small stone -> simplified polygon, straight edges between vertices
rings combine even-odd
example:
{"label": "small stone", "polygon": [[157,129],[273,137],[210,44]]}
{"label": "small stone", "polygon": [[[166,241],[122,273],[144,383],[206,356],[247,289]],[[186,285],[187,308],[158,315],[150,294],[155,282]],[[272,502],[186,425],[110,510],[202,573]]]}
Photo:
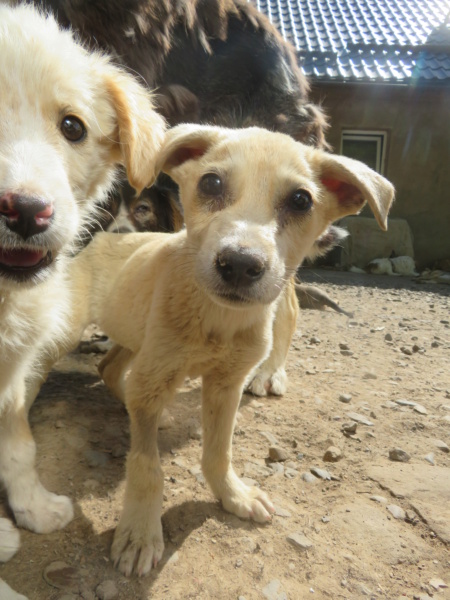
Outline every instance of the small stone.
{"label": "small stone", "polygon": [[343,424],[341,429],[344,435],[348,437],[353,435],[355,434],[357,429],[357,425],[356,422],[351,424],[347,423]]}
{"label": "small stone", "polygon": [[387,509],[392,515],[395,519],[399,519],[404,520],[406,515],[404,510],[400,507],[396,505],[391,504],[386,506]]}
{"label": "small stone", "polygon": [[259,434],[265,438],[272,446],[277,446],[278,442],[276,438],[271,432],[267,431],[259,431]]}
{"label": "small stone", "polygon": [[442,579],[434,578],[433,579],[429,581],[429,583],[434,589],[438,591],[441,589],[447,588],[448,586]]}
{"label": "small stone", "polygon": [[350,394],[341,394],[339,397],[339,401],[343,403],[350,403],[352,398],[352,395]]}
{"label": "small stone", "polygon": [[405,514],[405,521],[412,524],[416,524],[418,521],[417,516],[415,512],[411,510],[407,510]]}
{"label": "small stone", "polygon": [[395,403],[401,406],[414,407],[415,407],[417,403],[416,402],[403,399],[395,399]]}
{"label": "small stone", "polygon": [[281,448],[278,446],[271,446],[269,449],[269,459],[275,462],[281,462],[286,461],[289,457],[289,453],[285,450]]}
{"label": "small stone", "polygon": [[349,350],[349,348],[348,344],[344,343],[339,343],[339,348],[342,350]]}
{"label": "small stone", "polygon": [[439,342],[435,341],[434,340],[431,344],[432,349],[433,348],[436,348],[440,346]]}
{"label": "small stone", "polygon": [[373,380],[377,379],[377,375],[375,373],[369,372],[367,372],[363,374],[362,378],[365,380]]}
{"label": "small stone", "polygon": [[301,479],[307,483],[316,483],[319,481],[314,475],[309,472],[305,472],[301,474]]}
{"label": "small stone", "polygon": [[321,341],[318,337],[314,336],[313,335],[310,339],[310,344],[320,344],[321,342]]}
{"label": "small stone", "polygon": [[314,467],[310,469],[311,473],[317,477],[324,480],[330,480],[332,479],[331,474],[327,471],[326,470],[315,467]]}
{"label": "small stone", "polygon": [[428,453],[424,458],[428,463],[434,466],[435,465],[434,458],[434,453]]}
{"label": "small stone", "polygon": [[297,470],[290,468],[286,468],[284,474],[284,475],[287,479],[291,479],[295,478],[298,474]]}
{"label": "small stone", "polygon": [[435,446],[441,451],[445,453],[449,453],[450,452],[450,448],[449,447],[446,443],[441,440],[437,440],[435,443]]}
{"label": "small stone", "polygon": [[400,349],[403,354],[410,356],[413,354],[412,350],[406,347],[402,346]]}
{"label": "small stone", "polygon": [[387,503],[387,499],[385,497],[377,495],[372,495],[370,498],[370,500],[383,504],[385,504]]}
{"label": "small stone", "polygon": [[410,455],[409,455],[403,450],[399,448],[396,448],[389,451],[389,459],[393,461],[400,462],[408,462],[410,459]]}
{"label": "small stone", "polygon": [[386,333],[384,337],[385,340],[388,341],[392,341],[393,339],[392,335],[390,333]]}
{"label": "small stone", "polygon": [[283,474],[285,470],[284,466],[281,463],[277,462],[272,462],[274,463],[269,463],[270,467],[276,475],[277,474]]}
{"label": "small stone", "polygon": [[373,423],[361,414],[353,412],[349,412],[351,413],[347,413],[347,416],[354,421],[361,424],[368,426],[373,426]]}
{"label": "small stone", "polygon": [[106,580],[100,584],[96,588],[96,594],[100,600],[115,600],[118,596],[118,590],[116,585],[114,581],[110,580]]}
{"label": "small stone", "polygon": [[353,356],[354,353],[352,351],[348,350],[341,350],[341,355],[346,356]]}
{"label": "small stone", "polygon": [[276,579],[271,581],[262,589],[262,593],[264,597],[268,600],[287,600],[287,595],[283,592],[279,593],[279,589],[281,585],[279,580]]}
{"label": "small stone", "polygon": [[324,462],[338,462],[342,457],[342,453],[340,449],[335,446],[330,446],[325,452],[323,458]]}
{"label": "small stone", "polygon": [[287,510],[280,507],[275,507],[275,513],[273,513],[277,516],[285,518],[288,518],[292,516],[290,512]]}
{"label": "small stone", "polygon": [[428,413],[425,407],[419,404],[417,404],[413,407],[413,411],[423,415],[427,415]]}
{"label": "small stone", "polygon": [[301,550],[307,550],[313,547],[313,543],[305,536],[301,533],[292,533],[287,536],[287,540],[297,548]]}

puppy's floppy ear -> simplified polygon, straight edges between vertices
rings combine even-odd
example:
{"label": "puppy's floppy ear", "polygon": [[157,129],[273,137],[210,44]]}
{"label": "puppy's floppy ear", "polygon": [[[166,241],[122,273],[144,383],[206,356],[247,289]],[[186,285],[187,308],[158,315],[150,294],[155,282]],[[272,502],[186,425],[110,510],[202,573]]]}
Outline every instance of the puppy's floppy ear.
{"label": "puppy's floppy ear", "polygon": [[383,230],[387,230],[387,215],[394,199],[395,190],[392,184],[386,179],[361,162],[342,156],[338,156],[319,151],[314,151],[319,170],[319,179],[324,187],[336,197],[339,210],[339,217],[358,213],[367,201],[379,225]]}
{"label": "puppy's floppy ear", "polygon": [[158,158],[157,171],[163,171],[172,177],[176,182],[176,170],[186,162],[190,160],[196,160],[202,157],[214,143],[220,140],[221,136],[221,132],[220,128],[211,126],[202,126],[194,124],[184,124],[172,128],[167,131],[162,150]]}
{"label": "puppy's floppy ear", "polygon": [[117,142],[119,153],[118,162],[124,165],[129,182],[139,193],[153,182],[156,176],[155,162],[163,140],[165,131],[165,121],[154,109],[151,99],[151,93],[142,86],[130,75],[112,67],[106,75],[106,89],[116,113],[118,126],[117,135]]}

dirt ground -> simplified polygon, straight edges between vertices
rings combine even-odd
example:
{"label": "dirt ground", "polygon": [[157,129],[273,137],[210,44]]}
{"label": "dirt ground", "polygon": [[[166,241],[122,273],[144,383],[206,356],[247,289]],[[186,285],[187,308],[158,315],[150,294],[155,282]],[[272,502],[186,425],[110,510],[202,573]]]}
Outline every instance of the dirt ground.
{"label": "dirt ground", "polygon": [[[356,312],[352,318],[329,311],[302,311],[288,360],[289,390],[284,398],[243,396],[234,439],[234,465],[239,474],[255,481],[270,494],[278,512],[267,527],[246,522],[224,512],[205,485],[199,467],[201,449],[199,381],[187,381],[170,409],[174,424],[160,432],[159,442],[165,478],[163,521],[166,548],[161,565],[142,580],[120,576],[109,560],[109,549],[122,505],[125,455],[129,444],[127,415],[121,404],[109,395],[95,373],[99,355],[75,354],[58,364],[31,411],[30,418],[38,449],[38,471],[49,490],[69,495],[75,502],[75,519],[62,531],[43,536],[21,531],[22,547],[10,562],[0,567],[0,577],[31,600],[56,600],[112,598],[127,600],[154,599],[277,600],[379,598],[450,598],[450,501],[450,361],[450,285],[420,284],[409,278],[361,275],[319,269],[304,271],[304,280],[316,283],[344,308]],[[56,574],[42,577],[47,565],[60,560],[71,568]],[[408,462],[392,461],[388,453],[397,447],[411,456]],[[333,445],[337,462],[326,462],[323,455]],[[268,461],[270,447],[276,447],[280,461]],[[324,480],[311,475],[314,467],[326,471]]]}

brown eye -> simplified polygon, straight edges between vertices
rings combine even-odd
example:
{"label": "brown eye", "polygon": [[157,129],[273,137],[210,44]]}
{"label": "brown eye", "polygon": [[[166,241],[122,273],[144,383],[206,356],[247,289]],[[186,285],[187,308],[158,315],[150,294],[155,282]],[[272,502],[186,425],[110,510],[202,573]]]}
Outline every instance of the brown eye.
{"label": "brown eye", "polygon": [[199,191],[208,196],[221,196],[223,193],[223,183],[220,177],[215,173],[207,173],[200,179],[199,186]]}
{"label": "brown eye", "polygon": [[294,212],[300,213],[304,213],[308,212],[311,208],[313,203],[311,195],[308,191],[301,189],[294,191],[287,199],[287,204],[288,208]]}
{"label": "brown eye", "polygon": [[67,140],[74,143],[80,142],[84,140],[87,134],[87,131],[82,121],[77,117],[71,115],[67,115],[62,121],[60,128],[62,133]]}

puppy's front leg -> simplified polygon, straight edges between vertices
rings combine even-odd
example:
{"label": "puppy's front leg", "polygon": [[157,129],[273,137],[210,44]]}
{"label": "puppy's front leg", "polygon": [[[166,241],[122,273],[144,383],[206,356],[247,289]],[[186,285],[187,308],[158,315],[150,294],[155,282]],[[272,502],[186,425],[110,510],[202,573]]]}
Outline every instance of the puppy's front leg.
{"label": "puppy's front leg", "polygon": [[140,576],[148,573],[161,559],[164,547],[161,519],[163,492],[163,475],[160,463],[157,441],[158,422],[164,406],[172,397],[178,384],[182,381],[184,373],[170,365],[165,365],[149,356],[144,357],[137,355],[125,385],[125,399],[130,418],[131,447],[127,458],[125,499],[122,515],[116,530],[111,552],[112,559],[121,572],[128,576],[134,571]]}
{"label": "puppy's front leg", "polygon": [[299,309],[297,298],[295,292],[295,286],[293,278],[287,285],[283,292],[278,305],[273,326],[273,344],[270,354],[267,359],[254,370],[246,383],[247,390],[257,396],[264,396],[271,394],[278,396],[282,396],[286,391],[288,378],[285,369],[285,364],[292,338],[296,328]]}
{"label": "puppy's front leg", "polygon": [[251,487],[244,484],[236,474],[232,466],[232,439],[236,415],[243,389],[243,381],[229,383],[228,375],[213,373],[203,377],[203,393],[202,409],[203,431],[203,450],[202,465],[204,474],[214,493],[222,502],[225,510],[245,519],[249,518],[262,523],[270,521],[274,508],[267,494],[256,487]]}
{"label": "puppy's front leg", "polygon": [[13,397],[0,414],[0,476],[7,490],[8,500],[18,525],[39,533],[48,533],[64,527],[73,517],[73,508],[70,499],[65,496],[58,496],[46,490],[41,483],[35,468],[35,458],[36,448],[30,429],[24,404],[25,387],[23,381],[14,386]]}

